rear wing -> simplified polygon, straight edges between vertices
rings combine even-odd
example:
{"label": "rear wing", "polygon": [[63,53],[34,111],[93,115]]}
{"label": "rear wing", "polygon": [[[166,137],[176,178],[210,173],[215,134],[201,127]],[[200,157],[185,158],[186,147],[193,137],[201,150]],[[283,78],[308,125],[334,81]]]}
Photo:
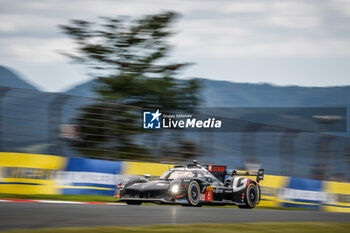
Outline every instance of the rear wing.
{"label": "rear wing", "polygon": [[256,176],[256,181],[259,183],[260,180],[264,180],[264,169],[259,169],[258,172],[251,172],[245,171],[247,172],[242,171],[236,172],[238,171],[234,170],[233,169],[232,176],[239,176],[237,175],[244,176]]}
{"label": "rear wing", "polygon": [[219,180],[222,182],[224,182],[226,178],[227,175],[235,176],[239,175],[244,176],[256,176],[256,181],[259,182],[260,180],[264,180],[264,169],[259,169],[258,172],[253,172],[243,171],[238,172],[235,170],[234,170],[231,172],[227,172],[227,166],[221,165],[201,165],[203,166],[198,165],[197,161],[195,159],[193,163],[194,164],[187,165],[187,167],[203,167],[205,168]]}

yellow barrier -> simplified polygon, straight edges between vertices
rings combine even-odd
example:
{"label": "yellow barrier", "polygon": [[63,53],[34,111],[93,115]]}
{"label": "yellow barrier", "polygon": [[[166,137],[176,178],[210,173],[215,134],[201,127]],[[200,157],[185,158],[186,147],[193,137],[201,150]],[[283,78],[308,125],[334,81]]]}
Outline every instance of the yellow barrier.
{"label": "yellow barrier", "polygon": [[149,174],[153,176],[159,176],[167,170],[174,167],[174,165],[166,164],[149,163],[137,162],[123,162],[122,174],[127,175],[142,175]]}
{"label": "yellow barrier", "polygon": [[324,182],[324,190],[328,195],[327,199],[329,200],[325,203],[324,202],[323,208],[325,211],[336,212],[350,212],[350,183],[332,182]]}
{"label": "yellow barrier", "polygon": [[59,194],[60,189],[56,187],[56,184],[54,179],[58,170],[62,170],[66,163],[66,159],[59,156],[55,156],[31,154],[13,153],[0,153],[0,193],[15,194]]}
{"label": "yellow barrier", "polygon": [[280,202],[278,198],[278,193],[280,188],[285,188],[289,177],[270,175],[264,175],[264,180],[260,181],[261,191],[262,192],[260,206],[273,207],[279,207]]}

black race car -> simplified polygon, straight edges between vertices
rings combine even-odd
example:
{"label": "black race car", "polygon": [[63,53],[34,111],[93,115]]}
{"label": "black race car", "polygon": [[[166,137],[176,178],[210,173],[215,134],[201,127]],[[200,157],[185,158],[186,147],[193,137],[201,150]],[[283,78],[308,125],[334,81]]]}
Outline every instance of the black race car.
{"label": "black race car", "polygon": [[[259,181],[263,180],[264,170],[260,169],[257,173],[252,173],[246,172],[242,173],[238,173],[234,171],[228,174],[226,170],[226,166],[210,165],[199,165],[195,160],[193,163],[185,166],[177,166],[164,172],[157,180],[150,180],[150,176],[140,177],[134,177],[125,182],[120,185],[119,194],[120,198],[117,202],[125,202],[130,205],[139,205],[145,202],[151,202],[161,204],[179,204],[192,206],[211,205],[236,205],[240,208],[253,208],[259,203],[261,196]],[[256,180],[245,177],[240,177],[237,175],[248,176],[256,176]]]}

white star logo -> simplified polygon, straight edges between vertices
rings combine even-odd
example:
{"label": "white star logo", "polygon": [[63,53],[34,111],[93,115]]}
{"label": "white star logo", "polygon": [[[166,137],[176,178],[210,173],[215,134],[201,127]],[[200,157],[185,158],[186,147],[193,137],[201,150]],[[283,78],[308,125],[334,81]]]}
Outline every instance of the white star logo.
{"label": "white star logo", "polygon": [[152,123],[156,118],[158,122],[159,120],[159,116],[161,116],[161,113],[159,113],[159,108],[155,113],[151,113],[151,114],[153,117],[151,121]]}

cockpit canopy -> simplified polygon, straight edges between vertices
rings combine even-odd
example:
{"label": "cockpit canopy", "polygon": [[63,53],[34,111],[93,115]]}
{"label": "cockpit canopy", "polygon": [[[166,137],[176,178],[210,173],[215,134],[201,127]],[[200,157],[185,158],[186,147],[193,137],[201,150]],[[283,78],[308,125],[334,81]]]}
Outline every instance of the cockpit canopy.
{"label": "cockpit canopy", "polygon": [[222,185],[222,184],[215,176],[205,169],[197,168],[174,168],[164,172],[160,177],[160,179],[165,180],[172,180],[180,178],[188,178],[199,177],[197,178],[204,177],[208,177],[212,179],[213,184]]}

